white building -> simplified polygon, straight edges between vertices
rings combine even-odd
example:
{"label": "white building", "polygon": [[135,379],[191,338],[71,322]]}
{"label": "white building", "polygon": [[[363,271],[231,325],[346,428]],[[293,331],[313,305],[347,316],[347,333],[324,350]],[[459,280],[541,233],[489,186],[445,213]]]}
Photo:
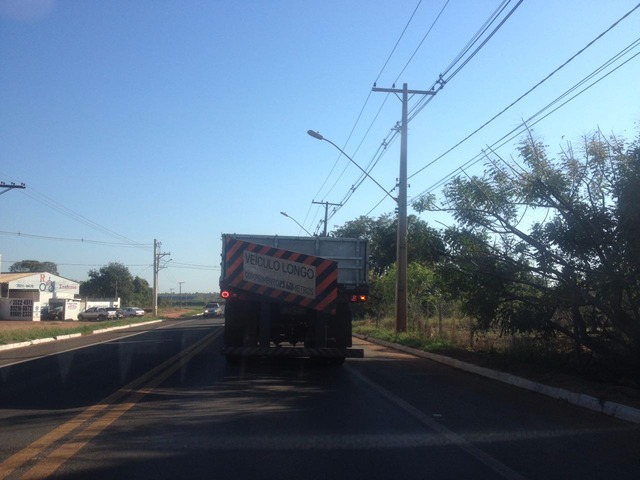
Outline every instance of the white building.
{"label": "white building", "polygon": [[76,320],[80,309],[81,302],[75,298],[79,295],[79,283],[63,277],[45,272],[36,273],[0,273],[0,320],[22,320],[41,321],[41,308],[49,305],[50,300],[59,300],[53,303],[64,306],[64,318]]}

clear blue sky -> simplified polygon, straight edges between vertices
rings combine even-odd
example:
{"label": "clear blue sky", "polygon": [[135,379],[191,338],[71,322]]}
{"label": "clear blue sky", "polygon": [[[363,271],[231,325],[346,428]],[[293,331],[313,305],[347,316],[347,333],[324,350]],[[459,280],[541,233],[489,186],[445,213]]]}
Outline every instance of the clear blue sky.
{"label": "clear blue sky", "polygon": [[[307,136],[307,129],[317,130],[343,148],[363,167],[378,159],[371,175],[389,190],[394,188],[399,162],[399,138],[379,158],[375,153],[401,116],[401,103],[395,96],[371,92],[372,85],[400,88],[406,82],[410,89],[428,90],[500,5],[499,0],[435,0],[387,2],[371,0],[271,1],[91,0],[0,0],[0,182],[24,182],[28,188],[0,194],[0,250],[3,272],[15,261],[27,259],[57,262],[61,276],[84,281],[88,272],[115,260],[152,283],[153,239],[158,239],[172,260],[160,273],[160,291],[193,292],[218,291],[221,233],[305,235],[294,221],[279,214],[284,211],[315,233],[325,210],[311,201],[343,202],[361,173],[331,145]],[[426,191],[583,79],[640,37],[640,9],[483,130],[429,167],[424,168],[556,69],[636,5],[636,0],[525,0],[486,44],[410,122],[408,147],[409,199]],[[582,136],[596,129],[635,139],[640,118],[640,55],[534,126],[554,155],[567,139],[579,144]],[[395,204],[368,178],[329,220],[329,230],[366,213],[374,217],[394,211]],[[516,137],[497,149],[506,158],[515,152]],[[420,216],[436,228],[445,220],[424,213]],[[482,173],[481,163],[468,167],[467,173]]]}

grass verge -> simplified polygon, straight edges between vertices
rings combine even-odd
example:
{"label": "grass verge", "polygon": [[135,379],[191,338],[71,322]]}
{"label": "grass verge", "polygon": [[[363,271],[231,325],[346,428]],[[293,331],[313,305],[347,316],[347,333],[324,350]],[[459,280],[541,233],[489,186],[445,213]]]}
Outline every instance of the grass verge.
{"label": "grass verge", "polygon": [[4,331],[0,331],[0,345],[25,342],[43,338],[49,338],[78,333],[85,334],[90,334],[96,330],[113,327],[133,325],[159,319],[159,317],[141,317],[139,318],[131,318],[100,322],[84,323],[80,325],[72,327],[63,327],[59,326],[24,328]]}
{"label": "grass verge", "polygon": [[448,351],[462,349],[452,342],[446,339],[437,337],[431,337],[422,332],[415,331],[399,333],[395,333],[392,328],[385,326],[376,326],[366,321],[356,321],[353,326],[353,332],[386,341],[429,352]]}
{"label": "grass verge", "polygon": [[428,352],[441,354],[486,367],[522,375],[540,375],[551,372],[610,380],[613,372],[610,368],[608,373],[598,369],[594,362],[586,368],[578,366],[575,361],[575,357],[570,347],[559,342],[527,335],[511,336],[503,336],[491,331],[475,334],[471,343],[469,341],[469,331],[461,329],[460,325],[454,333],[449,328],[443,330],[442,336],[429,334],[424,331],[415,330],[398,334],[393,330],[393,319],[384,319],[376,323],[370,320],[366,320],[354,322],[353,331],[360,334]]}

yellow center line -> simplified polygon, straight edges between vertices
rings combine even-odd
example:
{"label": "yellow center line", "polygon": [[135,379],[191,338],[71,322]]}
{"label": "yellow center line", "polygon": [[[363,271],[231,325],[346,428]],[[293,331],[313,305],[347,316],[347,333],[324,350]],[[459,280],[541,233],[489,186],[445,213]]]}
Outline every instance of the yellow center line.
{"label": "yellow center line", "polygon": [[[8,477],[11,473],[20,468],[57,442],[91,420],[96,418],[88,427],[82,430],[66,443],[52,452],[25,474],[22,478],[43,478],[51,474],[92,439],[105,429],[118,418],[131,408],[142,398],[179,369],[194,356],[202,350],[221,334],[222,330],[218,330],[208,335],[195,344],[159,365],[140,377],[115,392],[99,403],[88,408],[71,419],[35,441],[0,464],[0,472],[3,478]],[[125,402],[116,405],[100,418],[96,417],[130,393]]]}

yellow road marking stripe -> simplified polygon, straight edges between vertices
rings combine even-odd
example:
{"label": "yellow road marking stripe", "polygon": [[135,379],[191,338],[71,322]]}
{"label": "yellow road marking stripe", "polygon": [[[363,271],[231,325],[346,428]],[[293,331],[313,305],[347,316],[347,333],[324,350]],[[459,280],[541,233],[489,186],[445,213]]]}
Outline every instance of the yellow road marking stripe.
{"label": "yellow road marking stripe", "polygon": [[[181,367],[190,359],[204,348],[222,333],[220,329],[208,335],[184,351],[177,354],[112,394],[99,403],[88,408],[68,421],[38,439],[0,464],[0,472],[4,478],[36,457],[44,450],[48,448],[83,425],[99,415],[106,409],[113,406],[116,402],[132,392],[136,392],[127,399],[131,405],[114,418],[94,435],[91,438],[95,436],[129,409],[140,399]],[[70,455],[57,464],[56,469],[70,457]],[[91,425],[77,435],[79,436],[91,429]],[[142,389],[142,393],[138,391],[142,384],[150,380]],[[39,467],[35,465],[26,475],[30,475],[31,471]],[[90,438],[75,451],[76,452],[90,440]],[[34,477],[26,477],[22,478],[42,478],[42,476]],[[103,418],[109,416],[108,411]],[[53,452],[59,451],[64,445]],[[120,409],[114,407],[114,412]],[[94,420],[94,424],[100,420]]]}

